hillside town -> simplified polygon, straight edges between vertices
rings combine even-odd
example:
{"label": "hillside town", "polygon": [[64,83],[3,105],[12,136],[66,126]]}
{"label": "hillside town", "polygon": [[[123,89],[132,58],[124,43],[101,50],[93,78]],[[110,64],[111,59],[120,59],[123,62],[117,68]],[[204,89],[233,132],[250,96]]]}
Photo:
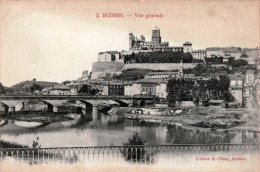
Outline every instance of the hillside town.
{"label": "hillside town", "polygon": [[[6,96],[37,96],[54,98],[58,96],[70,98],[77,97],[76,101],[65,100],[60,103],[53,104],[53,101],[47,101],[34,102],[26,101],[14,106],[9,103],[0,105],[1,112],[9,112],[7,113],[35,111],[61,113],[78,112],[85,114],[88,109],[87,105],[91,104],[92,109],[92,116],[95,110],[112,114],[116,114],[130,120],[136,120],[141,122],[156,123],[167,125],[193,126],[207,128],[228,128],[247,129],[254,131],[258,131],[258,123],[257,108],[259,81],[260,76],[257,72],[257,65],[259,62],[259,47],[255,48],[227,47],[208,47],[203,50],[193,50],[192,43],[186,42],[181,46],[170,46],[168,42],[162,42],[160,34],[160,29],[156,27],[152,32],[152,36],[151,41],[147,41],[142,34],[140,40],[132,33],[129,34],[129,50],[98,52],[98,61],[93,63],[91,72],[85,70],[80,78],[73,80],[67,80],[61,83],[37,81],[36,77],[30,81],[24,81],[8,88],[1,85],[0,94]],[[82,101],[79,99],[88,97],[95,100]],[[14,118],[25,118],[30,121],[28,116],[14,116]],[[51,121],[47,118],[45,122]]]}
{"label": "hillside town", "polygon": [[[174,105],[183,106],[207,106],[209,105],[233,108],[250,107],[255,105],[257,100],[257,88],[258,84],[257,65],[259,62],[259,48],[223,47],[208,47],[203,50],[193,50],[192,43],[186,42],[181,46],[170,46],[168,42],[163,42],[160,33],[160,29],[156,27],[152,32],[152,36],[151,41],[147,41],[142,34],[138,39],[133,33],[129,33],[129,50],[99,52],[98,57],[98,61],[93,64],[91,72],[83,71],[81,78],[69,81],[65,81],[61,84],[55,83],[51,83],[44,87],[38,84],[35,78],[31,81],[24,81],[19,85],[29,83],[28,88],[20,89],[5,88],[1,86],[0,94],[17,94],[56,95],[100,95],[109,96],[118,95],[122,96],[151,95],[156,97],[156,102],[162,106]],[[185,90],[185,85],[180,85],[176,93],[171,92],[169,81],[173,80],[180,81],[190,81],[192,86]],[[225,79],[227,83],[227,89],[222,93],[211,94],[210,90],[218,91],[218,84],[222,84]],[[178,96],[177,92],[184,95],[191,94],[188,98],[184,96]],[[174,103],[169,102],[171,96]],[[200,89],[203,84],[205,89]],[[211,82],[216,84],[210,84]]]}
{"label": "hillside town", "polygon": [[260,46],[259,13],[260,1],[252,0],[248,1],[190,0],[183,1],[159,0],[135,0],[121,1],[117,0],[57,1],[6,1],[0,1],[0,172],[19,171],[53,171],[72,172],[94,171],[131,172],[198,171],[258,172],[260,168],[259,162],[260,154]]}
{"label": "hillside town", "polygon": [[[213,144],[214,148],[217,144],[224,144],[222,151],[227,151],[224,146],[228,144],[240,145],[259,144],[259,125],[258,100],[259,82],[260,76],[257,71],[259,62],[260,48],[222,47],[208,47],[203,50],[194,50],[191,42],[186,42],[181,46],[170,46],[169,42],[161,42],[160,29],[156,27],[152,32],[151,41],[147,41],[142,34],[139,40],[133,33],[129,33],[129,50],[98,52],[97,57],[97,62],[92,63],[92,71],[84,70],[80,78],[73,80],[66,80],[61,83],[55,82],[37,81],[37,77],[27,81],[23,81],[11,87],[6,87],[0,83],[0,148],[29,148],[32,141],[32,149],[44,147],[56,147],[57,144],[63,148],[67,146],[84,148],[80,146],[101,146],[101,148],[120,145],[120,150],[124,147],[153,145],[206,145]],[[75,152],[71,159],[78,159]],[[175,156],[176,151],[170,155]],[[143,142],[143,138],[147,143]],[[24,140],[28,142],[20,142]]]}

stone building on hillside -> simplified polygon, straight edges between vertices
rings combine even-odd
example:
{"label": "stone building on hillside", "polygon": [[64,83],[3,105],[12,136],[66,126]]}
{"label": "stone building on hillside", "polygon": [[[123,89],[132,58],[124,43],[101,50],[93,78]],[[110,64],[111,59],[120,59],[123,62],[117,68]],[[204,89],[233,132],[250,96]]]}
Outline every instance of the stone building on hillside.
{"label": "stone building on hillside", "polygon": [[255,82],[255,73],[254,75],[255,71],[253,70],[248,70],[246,71],[245,80],[245,84],[248,86],[253,86],[254,82]]}
{"label": "stone building on hillside", "polygon": [[161,99],[166,99],[167,95],[167,93],[166,89],[168,81],[165,79],[159,78],[155,78],[151,79],[151,78],[149,79],[143,79],[136,81],[128,83],[125,83],[125,86],[124,95],[128,96],[141,95],[152,95],[157,97]]}
{"label": "stone building on hillside", "polygon": [[235,99],[239,104],[240,107],[242,107],[243,103],[243,96],[244,92],[243,94],[244,88],[244,76],[240,74],[231,74],[229,75],[230,81],[230,88],[229,88],[231,93]]}
{"label": "stone building on hillside", "polygon": [[121,57],[120,52],[116,51],[107,51],[105,52],[99,52],[98,57],[98,62],[110,62],[120,60]]}
{"label": "stone building on hillside", "polygon": [[206,49],[206,57],[209,58],[217,56],[217,57],[221,57],[222,56],[223,58],[224,54],[223,49],[222,49],[219,47],[209,47],[207,48]]}
{"label": "stone building on hillside", "polygon": [[113,82],[109,82],[105,84],[104,83],[102,95],[124,95],[124,84],[120,83]]}
{"label": "stone building on hillside", "polygon": [[178,72],[164,71],[166,72],[151,72],[145,73],[147,74],[143,77],[146,79],[150,79],[159,78],[169,79],[170,78],[178,75]]}
{"label": "stone building on hillside", "polygon": [[206,50],[194,50],[196,51],[192,51],[192,55],[194,59],[203,60],[204,60],[204,59],[206,56]]}
{"label": "stone building on hillside", "polygon": [[192,43],[189,42],[185,42],[183,45],[183,52],[185,53],[190,52],[188,53],[192,53],[193,49],[192,48]]}
{"label": "stone building on hillside", "polygon": [[70,88],[68,86],[62,85],[55,85],[50,87],[50,93],[48,94],[53,95],[68,95],[72,94],[70,92]]}
{"label": "stone building on hillside", "polygon": [[[175,46],[170,47],[169,44],[169,42],[162,42],[161,40],[161,36],[160,29],[156,27],[154,28],[156,29],[152,30],[152,37],[151,41],[146,41],[144,36],[142,34],[140,39],[135,36],[134,35],[133,33],[129,33],[129,50],[130,54],[133,52],[137,53],[140,52],[162,51],[177,51],[192,52],[192,44],[189,42],[184,43],[183,46]],[[127,54],[127,52],[123,52],[126,54]]]}
{"label": "stone building on hillside", "polygon": [[153,31],[152,29],[152,41],[145,41],[145,38],[142,34],[140,39],[139,39],[132,34],[134,33],[129,33],[129,50],[148,50],[155,47],[160,48],[158,47],[162,48],[165,47],[169,47],[169,42],[161,42],[160,29],[156,27]]}

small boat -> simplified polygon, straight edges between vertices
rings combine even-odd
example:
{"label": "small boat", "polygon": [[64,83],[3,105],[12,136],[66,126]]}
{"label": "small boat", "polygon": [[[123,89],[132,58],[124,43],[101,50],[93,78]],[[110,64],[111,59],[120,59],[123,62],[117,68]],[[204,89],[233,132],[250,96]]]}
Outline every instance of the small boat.
{"label": "small boat", "polygon": [[15,121],[15,125],[27,128],[32,128],[37,127],[43,125],[43,123],[35,122],[20,121]]}

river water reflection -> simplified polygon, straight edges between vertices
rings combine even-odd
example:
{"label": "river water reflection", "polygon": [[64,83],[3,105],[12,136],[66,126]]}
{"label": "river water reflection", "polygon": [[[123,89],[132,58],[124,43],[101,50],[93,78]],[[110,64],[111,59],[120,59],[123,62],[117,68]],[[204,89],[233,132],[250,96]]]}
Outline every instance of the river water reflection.
{"label": "river water reflection", "polygon": [[71,147],[92,146],[102,146],[121,145],[128,140],[129,137],[136,131],[140,133],[142,137],[146,142],[147,145],[167,144],[197,144],[220,143],[259,143],[259,133],[248,132],[228,131],[222,130],[212,131],[208,129],[192,128],[186,128],[178,126],[163,126],[156,124],[142,124],[136,121],[124,119],[116,115],[111,115],[99,113],[90,121],[83,118],[82,119],[80,114],[68,114],[75,119],[73,120],[53,123],[46,125],[41,125],[32,127],[28,127],[26,123],[22,124],[26,126],[17,125],[17,122],[10,120],[9,121],[1,120],[0,131],[0,139],[3,140],[31,146],[34,140],[39,136],[39,144],[43,147],[66,147],[73,146]]}

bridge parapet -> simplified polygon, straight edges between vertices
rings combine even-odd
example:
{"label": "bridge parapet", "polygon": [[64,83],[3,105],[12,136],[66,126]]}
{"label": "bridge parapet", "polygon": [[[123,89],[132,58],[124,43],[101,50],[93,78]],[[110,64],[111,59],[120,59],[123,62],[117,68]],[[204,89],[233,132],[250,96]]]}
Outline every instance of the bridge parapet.
{"label": "bridge parapet", "polygon": [[[113,146],[91,147],[66,147],[44,148],[40,148],[0,149],[0,162],[5,160],[9,158],[12,158],[23,163],[35,164],[52,163],[71,163],[82,162],[86,164],[105,162],[128,163],[146,164],[163,163],[176,163],[176,160],[185,159],[185,163],[188,158],[200,156],[213,157],[221,156],[225,155],[225,157],[237,157],[237,155],[244,157],[250,157],[254,155],[258,156],[260,148],[258,144],[207,144],[203,145],[199,144],[182,144],[178,145],[166,145],[144,146]],[[256,157],[256,161],[258,160]]]}

